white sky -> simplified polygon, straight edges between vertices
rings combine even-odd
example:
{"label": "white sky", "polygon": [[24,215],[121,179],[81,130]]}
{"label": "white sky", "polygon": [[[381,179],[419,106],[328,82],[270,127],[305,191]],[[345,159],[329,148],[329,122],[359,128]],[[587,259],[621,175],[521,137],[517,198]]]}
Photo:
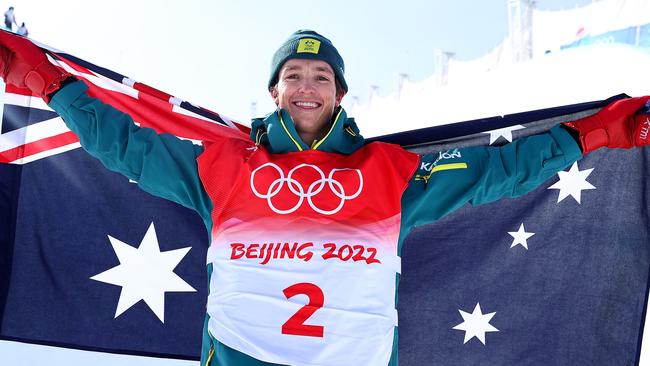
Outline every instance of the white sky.
{"label": "white sky", "polygon": [[[412,80],[421,80],[432,73],[434,48],[452,51],[461,59],[470,59],[482,55],[501,42],[507,33],[507,0],[458,1],[430,0],[413,1],[367,0],[348,1],[336,0],[314,2],[302,0],[246,1],[227,0],[213,1],[190,0],[96,1],[69,0],[43,1],[11,1],[15,7],[17,20],[26,22],[32,38],[100,65],[245,123],[251,116],[251,102],[257,102],[257,116],[273,111],[274,107],[266,91],[271,55],[294,30],[305,28],[314,29],[332,40],[346,62],[346,79],[350,87],[347,102],[355,95],[366,99],[371,85],[379,85],[381,94],[388,94],[395,86],[398,73],[407,73]],[[544,9],[561,9],[591,0],[540,0],[538,7]]]}
{"label": "white sky", "polygon": [[[432,74],[434,49],[456,52],[459,59],[475,58],[489,51],[507,35],[507,0],[400,0],[331,0],[327,1],[287,0],[259,1],[144,0],[140,1],[21,0],[0,2],[0,11],[13,4],[18,23],[25,21],[32,38],[242,122],[250,118],[251,102],[257,102],[256,115],[263,115],[275,109],[266,91],[270,59],[276,48],[295,30],[303,28],[313,29],[331,39],[346,61],[346,79],[350,88],[348,95],[366,98],[371,85],[379,85],[380,94],[387,94],[395,87],[397,73],[408,73],[411,80],[420,80]],[[39,364],[58,365],[192,365],[196,363],[77,352],[0,341],[0,364],[14,366]],[[537,0],[538,8],[557,10],[587,4],[592,0]]]}

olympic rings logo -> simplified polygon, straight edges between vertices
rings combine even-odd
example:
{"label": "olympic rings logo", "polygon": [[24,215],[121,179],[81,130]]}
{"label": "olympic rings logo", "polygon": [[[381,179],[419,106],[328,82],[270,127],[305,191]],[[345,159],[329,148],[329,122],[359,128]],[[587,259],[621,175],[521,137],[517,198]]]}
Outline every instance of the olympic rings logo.
{"label": "olympic rings logo", "polygon": [[[331,215],[340,211],[346,201],[358,197],[362,190],[363,186],[363,178],[360,169],[332,169],[327,177],[319,167],[309,164],[300,164],[289,171],[286,177],[280,167],[273,163],[268,162],[256,168],[251,174],[250,181],[252,192],[259,198],[266,199],[270,209],[278,214],[289,214],[295,212],[303,203],[306,199],[310,207],[315,211],[324,215]],[[356,172],[359,178],[359,186],[356,192],[348,196],[342,184],[333,177],[335,173],[341,171],[352,171]],[[273,181],[268,187],[265,193],[260,193],[255,186],[255,179],[256,173],[265,167],[269,167],[277,171],[278,178]],[[331,210],[325,210],[318,207],[313,201],[313,197],[321,193],[326,186],[340,201],[337,207]],[[281,190],[286,185],[293,194],[298,197],[297,203],[291,208],[284,210],[277,208],[273,203],[273,199]],[[311,169],[315,171],[320,178],[315,180],[306,188],[297,180],[293,176],[299,169]]]}

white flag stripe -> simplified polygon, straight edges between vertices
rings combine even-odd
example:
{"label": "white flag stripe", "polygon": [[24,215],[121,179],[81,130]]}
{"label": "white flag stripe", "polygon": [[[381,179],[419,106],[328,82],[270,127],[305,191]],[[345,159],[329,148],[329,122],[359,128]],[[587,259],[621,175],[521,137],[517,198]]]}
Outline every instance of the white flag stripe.
{"label": "white flag stripe", "polygon": [[76,142],[53,149],[49,149],[45,151],[18,159],[9,163],[13,164],[24,164],[41,159],[58,154],[82,147],[79,142]]}
{"label": "white flag stripe", "polygon": [[136,82],[136,81],[130,78],[126,77],[124,77],[122,81],[123,84],[128,86],[132,88],[133,88]]}
{"label": "white flag stripe", "polygon": [[16,130],[10,131],[0,135],[0,151],[3,151],[15,148],[19,146],[70,131],[61,118],[57,116],[55,118],[24,127]]}
{"label": "white flag stripe", "polygon": [[180,106],[183,101],[181,98],[176,98],[178,97],[171,96],[168,101],[171,104],[175,106]]}
{"label": "white flag stripe", "polygon": [[[206,121],[211,123],[220,124],[216,121],[208,118],[188,110],[178,105],[174,104],[172,104],[172,111],[179,114],[192,117]],[[228,120],[225,117],[221,116],[221,117],[229,126],[234,128],[234,125]]]}
{"label": "white flag stripe", "polygon": [[38,97],[17,94],[6,92],[4,95],[4,104],[11,105],[26,107],[36,108],[44,110],[53,111],[45,102],[45,101]]}
{"label": "white flag stripe", "polygon": [[126,85],[119,83],[107,78],[93,74],[82,73],[72,68],[64,62],[60,62],[54,59],[48,55],[48,59],[53,63],[59,66],[71,74],[79,76],[92,83],[104,89],[105,89],[121,93],[132,97],[138,100],[138,91]]}
{"label": "white flag stripe", "polygon": [[233,123],[231,119],[225,116],[221,115],[220,116],[221,118],[229,127],[237,129],[237,128]]}
{"label": "white flag stripe", "polygon": [[[211,123],[220,124],[216,121],[200,115],[184,108],[179,105],[173,104],[172,110],[173,112],[188,116],[194,117]],[[229,127],[237,129],[230,119],[222,115],[219,115],[221,118]]]}
{"label": "white flag stripe", "polygon": [[39,42],[35,40],[31,39],[29,39],[30,41],[40,47],[53,52],[58,53],[63,53],[63,52],[57,49]]}

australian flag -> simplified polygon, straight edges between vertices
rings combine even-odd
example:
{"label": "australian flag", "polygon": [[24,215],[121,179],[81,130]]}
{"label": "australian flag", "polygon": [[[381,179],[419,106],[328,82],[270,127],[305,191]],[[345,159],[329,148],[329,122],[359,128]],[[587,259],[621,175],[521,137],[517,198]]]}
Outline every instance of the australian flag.
{"label": "australian flag", "polygon": [[[476,207],[466,206],[435,223],[417,228],[405,242],[399,291],[399,365],[638,365],[646,306],[650,263],[649,179],[649,149],[595,151],[526,196]],[[25,90],[6,87],[1,99],[0,170],[0,339],[110,352],[198,360],[207,288],[205,261],[208,234],[198,214],[143,192],[121,175],[109,171],[78,147],[78,140],[48,106]],[[235,129],[247,130],[231,120],[73,56],[42,45],[50,53],[51,60],[87,83],[91,94],[132,115],[137,123],[199,142]],[[419,153],[452,153],[467,146],[498,145],[547,130],[559,122],[576,119],[596,111],[608,100],[454,124],[381,137]]]}
{"label": "australian flag", "polygon": [[[647,303],[648,280],[650,264],[649,177],[650,149],[601,149],[591,153],[527,195],[476,207],[466,206],[433,224],[416,229],[406,240],[402,253],[403,267],[399,293],[400,364],[413,365],[638,365]],[[545,130],[559,122],[578,119],[586,113],[571,113],[575,108],[590,107],[586,104],[491,119],[495,129],[431,144],[416,151],[445,151],[472,145],[497,145]],[[475,129],[474,120],[454,127]]]}
{"label": "australian flag", "polygon": [[[142,192],[128,179],[107,170],[96,160],[79,148],[78,138],[66,127],[61,118],[40,99],[24,89],[2,84],[1,105],[0,172],[0,338],[4,339],[111,352],[188,359],[196,359],[200,348],[207,284],[205,265],[208,235],[201,220],[193,211]],[[197,142],[248,128],[219,115],[100,67],[42,45],[52,61],[89,85],[89,93],[132,115],[140,125],[171,133]]]}

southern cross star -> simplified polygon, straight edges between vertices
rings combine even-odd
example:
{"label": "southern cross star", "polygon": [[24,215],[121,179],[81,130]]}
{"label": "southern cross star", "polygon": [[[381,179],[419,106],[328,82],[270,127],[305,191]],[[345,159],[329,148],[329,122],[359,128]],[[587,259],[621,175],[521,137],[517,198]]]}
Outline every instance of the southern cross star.
{"label": "southern cross star", "polygon": [[498,129],[482,132],[490,134],[490,140],[489,144],[492,145],[500,137],[502,137],[509,142],[512,142],[513,138],[512,133],[513,131],[525,128],[524,126],[520,125],[516,125]]}
{"label": "southern cross star", "polygon": [[557,204],[570,195],[580,204],[581,202],[581,190],[596,189],[593,185],[589,183],[586,179],[593,170],[593,168],[580,171],[576,161],[571,167],[569,171],[560,171],[558,174],[560,180],[547,189],[560,189]]}
{"label": "southern cross star", "polygon": [[521,223],[519,230],[516,232],[509,232],[507,233],[513,237],[513,241],[510,248],[512,248],[517,245],[522,245],[528,251],[527,240],[529,238],[536,234],[531,232],[526,232],[523,223]]}

